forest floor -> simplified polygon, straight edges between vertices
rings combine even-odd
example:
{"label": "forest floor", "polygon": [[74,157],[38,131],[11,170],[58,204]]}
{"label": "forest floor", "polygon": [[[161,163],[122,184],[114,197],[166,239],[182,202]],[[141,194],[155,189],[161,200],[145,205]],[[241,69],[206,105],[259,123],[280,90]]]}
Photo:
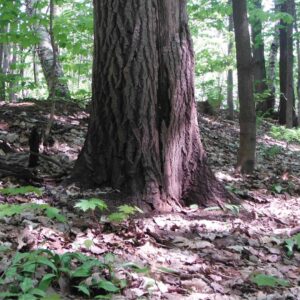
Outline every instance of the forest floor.
{"label": "forest floor", "polygon": [[[177,213],[148,216],[117,223],[105,221],[88,212],[84,213],[74,207],[76,201],[93,197],[101,198],[103,190],[80,191],[75,185],[63,187],[59,184],[69,172],[83,144],[87,126],[88,114],[75,104],[59,103],[57,107],[52,133],[53,143],[51,147],[45,148],[38,167],[29,182],[12,174],[1,179],[0,188],[7,188],[31,184],[41,188],[41,193],[7,194],[0,193],[0,204],[46,203],[59,209],[68,222],[60,222],[45,215],[39,210],[28,210],[6,216],[0,211],[0,275],[2,279],[16,252],[24,252],[39,248],[48,249],[60,255],[69,252],[77,252],[103,260],[104,255],[118,279],[127,279],[121,294],[116,294],[112,299],[259,299],[300,299],[300,250],[296,248],[297,240],[291,238],[300,232],[300,145],[273,139],[269,133],[271,123],[262,121],[258,126],[257,169],[252,176],[242,176],[235,173],[234,168],[238,146],[238,121],[227,121],[222,114],[215,116],[202,116],[200,120],[201,134],[212,168],[230,191],[241,198],[241,206],[228,206],[225,211],[215,207],[205,210],[192,206]],[[51,105],[44,102],[29,102],[13,104],[0,103],[0,161],[12,164],[26,167],[28,160],[28,139],[32,126],[45,127]],[[86,299],[70,287],[77,279],[63,277],[49,289],[51,293],[58,293],[62,299]],[[0,292],[5,290],[12,283],[8,281],[0,287]],[[89,298],[96,299],[96,295]],[[102,289],[95,292],[101,293]]]}

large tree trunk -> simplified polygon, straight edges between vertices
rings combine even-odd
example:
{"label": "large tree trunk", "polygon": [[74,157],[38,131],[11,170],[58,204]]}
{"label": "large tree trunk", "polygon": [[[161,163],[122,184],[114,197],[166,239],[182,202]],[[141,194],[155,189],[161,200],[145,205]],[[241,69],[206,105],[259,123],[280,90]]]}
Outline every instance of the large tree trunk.
{"label": "large tree trunk", "polygon": [[[34,28],[38,34],[40,39],[37,50],[40,61],[45,78],[48,86],[49,94],[54,94],[56,98],[70,98],[70,93],[66,82],[64,79],[64,75],[63,70],[60,64],[58,59],[56,59],[55,67],[55,71],[53,73],[53,63],[55,54],[58,58],[58,52],[56,48],[54,53],[51,42],[51,38],[49,33],[45,27],[39,24],[34,26]],[[29,16],[33,16],[37,13],[36,10],[36,5],[38,0],[26,0],[26,11]],[[55,89],[53,93],[51,89]]]}
{"label": "large tree trunk", "polygon": [[93,79],[93,99],[88,133],[83,149],[80,154],[73,173],[73,178],[85,184],[100,186],[110,186],[124,192],[124,199],[130,200],[147,209],[166,210],[175,209],[177,205],[195,203],[206,206],[211,203],[226,200],[226,192],[223,187],[216,179],[207,165],[207,160],[200,139],[194,95],[194,61],[192,43],[188,28],[185,0],[157,0],[115,1],[113,7],[110,0],[94,0],[95,28],[95,37]]}
{"label": "large tree trunk", "polygon": [[262,11],[262,0],[253,0],[254,8],[251,24],[252,32],[253,54],[253,65],[254,85],[254,89],[256,96],[256,100],[257,104],[256,108],[258,113],[264,114],[268,113],[271,107],[270,108],[267,101],[267,96],[268,90],[266,72],[264,50],[264,40],[262,34],[262,23],[261,18],[259,12]]}
{"label": "large tree trunk", "polygon": [[250,39],[248,18],[247,15],[247,5],[246,0],[233,0],[233,14],[235,34],[237,59],[238,79],[238,90],[240,106],[240,146],[238,156],[237,169],[244,173],[249,173],[253,172],[255,165],[256,132],[256,119],[255,106],[253,94],[253,79],[252,60]]}
{"label": "large tree trunk", "polygon": [[[289,22],[288,24],[284,19],[281,20],[280,35],[280,89],[281,97],[280,95],[279,118],[279,123],[282,125],[286,124],[287,127],[293,127],[294,106],[293,75],[293,23]],[[291,14],[289,15],[294,16],[294,0],[287,0],[281,4],[281,12]]]}
{"label": "large tree trunk", "polygon": [[[227,95],[228,115],[228,119],[233,120],[234,116],[234,112],[233,95],[233,70],[231,66],[227,73]],[[230,57],[232,56],[234,44],[231,36],[229,37],[228,50],[228,57]],[[229,20],[228,31],[230,35],[233,31],[233,16],[231,15],[229,15]],[[231,5],[231,0],[229,0],[229,4]]]}

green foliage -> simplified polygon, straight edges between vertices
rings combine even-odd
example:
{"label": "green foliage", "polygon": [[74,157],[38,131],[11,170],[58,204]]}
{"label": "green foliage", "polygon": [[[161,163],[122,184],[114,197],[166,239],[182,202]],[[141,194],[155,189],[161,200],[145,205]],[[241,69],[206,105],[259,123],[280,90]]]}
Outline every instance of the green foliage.
{"label": "green foliage", "polygon": [[279,140],[283,140],[289,143],[293,142],[300,143],[300,128],[294,129],[290,129],[283,126],[272,126],[270,131],[270,135],[274,138]]}
{"label": "green foliage", "polygon": [[[102,262],[97,259],[78,253],[67,253],[60,255],[54,253],[48,250],[42,249],[26,253],[17,253],[12,260],[11,264],[2,275],[0,278],[0,285],[6,285],[6,290],[0,294],[1,299],[59,299],[56,295],[46,296],[48,289],[52,286],[56,286],[63,276],[68,278],[71,286],[77,289],[79,294],[85,295],[90,297],[100,290],[102,295],[117,293],[126,286],[126,283],[114,277],[114,271],[112,265]],[[96,276],[92,275],[99,274]]]}
{"label": "green foliage", "polygon": [[37,194],[35,195],[40,196],[42,195],[42,190],[39,188],[31,186],[24,186],[20,187],[15,187],[0,189],[0,194],[2,194],[8,196],[23,195],[31,193]]}
{"label": "green foliage", "polygon": [[131,216],[129,215],[133,215],[138,212],[142,212],[138,207],[126,205],[123,205],[118,207],[118,212],[113,213],[108,216],[108,220],[111,222],[117,222],[115,223],[121,222],[126,220]]}
{"label": "green foliage", "polygon": [[278,278],[274,276],[262,274],[257,274],[253,276],[252,275],[251,281],[260,287],[272,287],[283,286],[285,287],[289,285],[289,282],[286,280]]}
{"label": "green foliage", "polygon": [[124,264],[123,263],[122,267],[131,269],[132,270],[137,273],[147,273],[151,270],[147,267],[140,266],[137,264],[132,262],[128,262]]}
{"label": "green foliage", "polygon": [[66,218],[61,214],[60,213],[58,209],[50,206],[46,204],[39,204],[29,203],[27,204],[0,204],[0,218],[9,217],[20,214],[24,212],[40,212],[46,214],[50,219],[59,221],[60,222],[65,222]]}
{"label": "green foliage", "polygon": [[290,238],[285,240],[284,245],[287,251],[287,255],[290,256],[292,256],[294,252],[295,249],[300,250],[300,233],[297,234]]}
{"label": "green foliage", "polygon": [[[126,205],[123,205],[118,207],[118,211],[114,213],[109,214],[108,217],[108,221],[118,223],[124,221],[129,218],[130,215],[133,215],[138,212],[142,213],[142,211],[138,207]],[[89,199],[83,199],[76,203],[75,207],[85,212],[89,211],[93,212],[98,208],[101,212],[107,209],[107,205],[103,200],[96,198],[93,198]]]}
{"label": "green foliage", "polygon": [[283,151],[282,147],[275,145],[274,146],[268,147],[264,147],[263,150],[263,154],[266,158],[270,159],[274,159],[277,156],[283,152]]}
{"label": "green foliage", "polygon": [[105,202],[104,201],[97,198],[93,198],[89,199],[83,199],[76,203],[75,207],[85,212],[89,210],[92,211],[93,211],[97,208],[101,211],[103,211],[107,209],[107,206]]}
{"label": "green foliage", "polygon": [[273,184],[271,188],[274,193],[279,194],[283,193],[285,190],[286,189],[279,184]]}

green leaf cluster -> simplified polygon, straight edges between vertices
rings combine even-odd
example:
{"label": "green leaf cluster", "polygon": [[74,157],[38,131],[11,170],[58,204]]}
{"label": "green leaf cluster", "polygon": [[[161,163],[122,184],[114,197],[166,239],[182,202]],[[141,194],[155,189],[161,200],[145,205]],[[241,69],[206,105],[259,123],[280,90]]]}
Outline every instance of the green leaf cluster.
{"label": "green leaf cluster", "polygon": [[251,279],[251,281],[260,287],[273,287],[281,286],[285,287],[289,285],[289,283],[287,280],[281,279],[277,277],[271,275],[261,274],[255,274]]}
{"label": "green leaf cluster", "polygon": [[[118,211],[110,214],[108,215],[108,219],[110,222],[114,222],[118,223],[124,221],[130,217],[130,216],[135,214],[138,212],[142,213],[142,209],[141,211],[137,206],[123,205],[118,207]],[[80,200],[75,204],[75,208],[77,208],[85,212],[89,211],[93,212],[98,208],[101,212],[107,209],[107,205],[103,200],[96,198],[91,198],[89,199],[84,199]]]}
{"label": "green leaf cluster", "polygon": [[292,128],[292,129],[284,127],[285,126],[272,126],[270,130],[270,135],[274,138],[279,140],[283,140],[289,143],[293,142],[300,143],[300,128]]}
{"label": "green leaf cluster", "polygon": [[114,277],[114,271],[111,265],[94,258],[86,256],[80,253],[67,253],[59,255],[45,249],[41,249],[26,253],[16,253],[10,265],[0,278],[0,285],[5,286],[6,284],[6,289],[0,295],[0,299],[29,299],[33,300],[44,299],[61,299],[54,295],[46,295],[51,286],[57,286],[59,281],[65,278],[70,282],[71,286],[77,289],[79,293],[90,297],[93,296],[96,300],[99,296],[107,295],[114,293],[118,293],[121,289],[125,287],[127,283],[123,280],[119,280]]}
{"label": "green leaf cluster", "polygon": [[39,188],[32,186],[23,186],[19,187],[12,187],[0,189],[0,194],[7,195],[5,196],[10,196],[23,195],[33,193],[37,195],[37,196],[41,196],[42,194],[42,190]]}
{"label": "green leaf cluster", "polygon": [[300,250],[300,233],[290,238],[285,240],[284,244],[287,251],[287,255],[290,256],[292,256],[294,252],[295,249]]}
{"label": "green leaf cluster", "polygon": [[66,220],[65,216],[64,216],[60,213],[59,209],[52,207],[47,204],[41,204],[30,203],[26,204],[0,204],[0,218],[9,217],[20,214],[27,211],[31,211],[36,213],[37,211],[46,214],[48,218],[59,221],[60,222],[65,222]]}

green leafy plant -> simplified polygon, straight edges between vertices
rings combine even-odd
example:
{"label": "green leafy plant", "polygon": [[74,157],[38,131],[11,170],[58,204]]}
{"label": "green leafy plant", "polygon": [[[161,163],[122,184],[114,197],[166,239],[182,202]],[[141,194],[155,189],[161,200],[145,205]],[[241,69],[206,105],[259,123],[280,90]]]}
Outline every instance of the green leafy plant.
{"label": "green leafy plant", "polygon": [[51,219],[56,220],[60,222],[65,222],[66,220],[65,216],[63,216],[57,208],[49,206],[48,204],[41,204],[30,203],[26,204],[0,204],[0,218],[9,217],[20,214],[27,211],[40,211],[40,212],[45,214]]}
{"label": "green leafy plant", "polygon": [[123,205],[118,207],[118,212],[113,213],[108,216],[108,220],[111,222],[117,222],[115,223],[121,222],[126,220],[131,216],[129,215],[133,215],[138,212],[142,213],[142,210],[135,206]]}
{"label": "green leafy plant", "polygon": [[23,195],[31,193],[37,194],[35,195],[40,196],[42,195],[42,190],[39,188],[32,186],[24,186],[20,187],[13,187],[0,189],[0,194],[2,194],[8,196]]}
{"label": "green leafy plant", "polygon": [[283,126],[272,126],[270,130],[270,135],[274,138],[279,140],[283,140],[289,143],[293,142],[300,143],[300,129],[293,129],[287,128]]}
{"label": "green leafy plant", "polygon": [[285,190],[286,189],[279,184],[273,184],[271,188],[271,189],[274,193],[279,194],[283,193]]}
{"label": "green leafy plant", "polygon": [[282,153],[282,147],[280,147],[275,145],[273,146],[264,148],[263,150],[263,154],[266,158],[271,159],[275,158],[278,155]]}
{"label": "green leafy plant", "polygon": [[107,209],[107,205],[106,204],[103,200],[96,198],[91,198],[89,199],[83,199],[76,203],[75,206],[77,208],[85,212],[88,211],[93,211],[97,209],[98,209],[101,211],[103,211]]}
{"label": "green leafy plant", "polygon": [[281,279],[277,277],[271,275],[261,274],[256,274],[249,279],[258,286],[261,287],[272,287],[283,286],[285,287],[289,285],[289,283],[287,280]]}
{"label": "green leafy plant", "polygon": [[290,256],[292,256],[294,252],[295,249],[300,250],[300,233],[296,235],[295,235],[290,238],[285,240],[284,243],[284,245],[287,251],[287,255]]}
{"label": "green leafy plant", "polygon": [[0,286],[6,286],[6,290],[0,294],[1,299],[29,299],[33,300],[38,299],[56,299],[51,297],[56,296],[46,296],[49,287],[57,285],[62,276],[67,277],[70,283],[71,287],[77,289],[78,293],[91,297],[92,295],[97,300],[97,293],[105,296],[112,293],[117,293],[126,286],[126,281],[115,278],[113,268],[111,264],[99,260],[79,253],[67,253],[60,255],[54,253],[48,250],[42,249],[26,253],[17,253],[12,260],[11,264],[2,275],[0,278]]}
{"label": "green leafy plant", "polygon": [[[90,199],[83,199],[76,203],[75,207],[85,212],[89,211],[91,212],[94,219],[96,219],[94,212],[97,208],[98,209],[102,212],[107,209],[107,205],[103,200],[96,198],[92,198]],[[118,207],[118,211],[113,213],[109,214],[107,218],[108,221],[118,223],[124,221],[129,218],[130,215],[133,215],[138,212],[142,213],[143,211],[141,210],[137,207],[135,206],[123,205]]]}
{"label": "green leafy plant", "polygon": [[227,190],[237,195],[242,197],[247,195],[247,191],[239,189],[232,185],[227,185],[225,186]]}

